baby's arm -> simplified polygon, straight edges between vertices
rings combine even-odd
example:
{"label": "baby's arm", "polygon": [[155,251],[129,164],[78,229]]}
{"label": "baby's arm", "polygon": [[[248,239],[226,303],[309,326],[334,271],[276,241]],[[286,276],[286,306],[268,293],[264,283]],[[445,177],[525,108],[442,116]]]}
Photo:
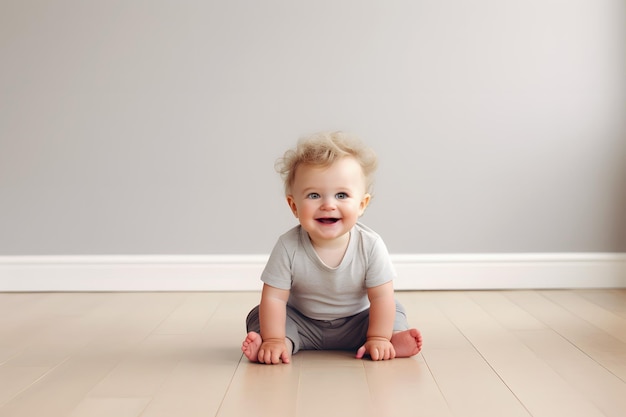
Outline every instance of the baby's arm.
{"label": "baby's arm", "polygon": [[285,341],[286,306],[289,296],[289,291],[280,289],[264,284],[261,298],[259,315],[262,343],[259,349],[258,356],[258,361],[262,363],[271,364],[275,364],[280,362],[289,363],[291,354],[287,349]]}
{"label": "baby's arm", "polygon": [[387,283],[368,289],[368,296],[370,303],[370,309],[369,324],[366,343],[361,347],[357,353],[357,358],[361,357],[368,352],[372,360],[380,360],[393,359],[395,356],[395,351],[393,346],[390,341],[393,334],[393,329],[396,311],[393,284],[391,281]]}

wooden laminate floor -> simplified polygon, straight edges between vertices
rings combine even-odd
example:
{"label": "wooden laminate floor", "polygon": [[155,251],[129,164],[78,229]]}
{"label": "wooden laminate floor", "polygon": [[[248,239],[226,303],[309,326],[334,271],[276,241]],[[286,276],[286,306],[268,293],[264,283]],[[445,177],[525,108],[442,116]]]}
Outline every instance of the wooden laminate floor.
{"label": "wooden laminate floor", "polygon": [[383,362],[356,360],[348,352],[299,352],[291,365],[268,366],[249,363],[240,353],[240,343],[245,335],[244,322],[246,313],[258,302],[259,293],[0,293],[0,417],[67,416],[76,417],[271,416],[275,417],[342,416],[493,416],[580,417],[626,416],[626,289],[592,290],[455,292],[398,292],[398,299],[407,307],[410,323],[424,333],[424,349],[417,357]]}

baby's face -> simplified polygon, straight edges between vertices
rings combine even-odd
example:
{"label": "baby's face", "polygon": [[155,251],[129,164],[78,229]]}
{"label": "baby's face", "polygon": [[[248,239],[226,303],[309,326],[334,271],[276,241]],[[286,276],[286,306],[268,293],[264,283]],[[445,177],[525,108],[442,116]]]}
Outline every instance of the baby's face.
{"label": "baby's face", "polygon": [[289,205],[302,226],[308,233],[314,244],[323,244],[341,238],[345,238],[365,210],[370,200],[370,196],[366,191],[366,183],[362,169],[358,162],[352,157],[345,157],[338,160],[328,167],[320,167],[308,165],[302,165],[297,168],[290,194],[287,198]]}

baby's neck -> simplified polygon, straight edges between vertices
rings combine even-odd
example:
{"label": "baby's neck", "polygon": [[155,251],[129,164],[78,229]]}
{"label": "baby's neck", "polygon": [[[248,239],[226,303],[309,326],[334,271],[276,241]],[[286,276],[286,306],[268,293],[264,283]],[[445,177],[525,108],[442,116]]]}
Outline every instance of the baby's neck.
{"label": "baby's neck", "polygon": [[328,267],[335,268],[341,264],[349,243],[350,237],[350,233],[346,233],[345,235],[331,241],[315,242],[311,242],[315,251],[322,262]]}

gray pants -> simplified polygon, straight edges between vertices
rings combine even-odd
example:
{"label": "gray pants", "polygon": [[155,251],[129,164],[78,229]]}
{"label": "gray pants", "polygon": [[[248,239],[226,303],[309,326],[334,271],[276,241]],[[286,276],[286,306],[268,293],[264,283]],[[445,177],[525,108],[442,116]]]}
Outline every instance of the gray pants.
{"label": "gray pants", "polygon": [[[365,343],[369,322],[369,309],[353,316],[331,320],[316,320],[305,316],[294,308],[287,306],[286,335],[293,343],[293,353],[303,350],[356,350]],[[394,332],[409,329],[405,308],[396,300],[396,313],[394,325]],[[247,332],[253,331],[260,334],[259,306],[256,306],[248,315],[246,320]]]}

